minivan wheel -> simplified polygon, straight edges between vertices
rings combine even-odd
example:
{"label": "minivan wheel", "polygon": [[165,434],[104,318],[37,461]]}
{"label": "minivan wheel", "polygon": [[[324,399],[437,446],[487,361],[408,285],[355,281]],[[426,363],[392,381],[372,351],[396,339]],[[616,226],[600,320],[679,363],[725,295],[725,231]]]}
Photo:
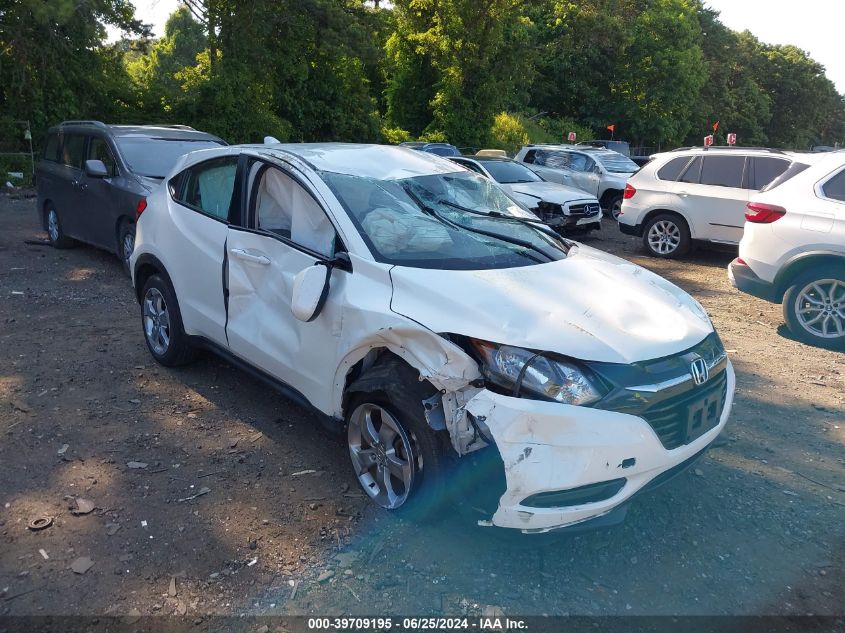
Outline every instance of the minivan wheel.
{"label": "minivan wheel", "polygon": [[824,272],[818,270],[808,271],[798,276],[792,283],[785,294],[783,304],[784,316],[787,326],[794,336],[806,343],[818,346],[845,350],[845,268],[833,267]]}
{"label": "minivan wheel", "polygon": [[441,514],[439,510],[447,500],[444,490],[445,457],[434,432],[424,419],[422,401],[415,402],[409,397],[399,397],[400,402],[394,402],[383,392],[357,394],[351,399],[347,421],[347,442],[354,473],[365,493],[379,506],[404,517],[422,521],[430,520]]}
{"label": "minivan wheel", "polygon": [[49,241],[52,246],[56,248],[68,248],[74,245],[74,240],[64,235],[60,219],[57,210],[51,202],[47,207],[45,213],[46,226]]}
{"label": "minivan wheel", "polygon": [[168,281],[158,275],[152,275],[147,281],[143,289],[141,306],[143,331],[149,351],[158,362],[166,366],[176,366],[188,363],[195,357],[195,351],[184,331],[177,301]]}
{"label": "minivan wheel", "polygon": [[131,256],[134,250],[135,238],[135,225],[127,223],[123,223],[119,232],[118,249],[118,253],[126,273],[131,276],[130,261]]}
{"label": "minivan wheel", "polygon": [[690,236],[689,229],[684,220],[673,214],[663,213],[655,216],[649,220],[644,229],[643,236],[643,244],[649,255],[662,258],[674,258],[684,256],[690,249]]}

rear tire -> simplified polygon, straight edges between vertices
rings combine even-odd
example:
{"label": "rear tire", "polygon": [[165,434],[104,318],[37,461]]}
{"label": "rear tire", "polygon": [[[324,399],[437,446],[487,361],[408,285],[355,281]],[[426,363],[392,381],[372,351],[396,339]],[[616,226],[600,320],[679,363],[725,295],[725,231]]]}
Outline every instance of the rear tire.
{"label": "rear tire", "polygon": [[184,330],[177,300],[169,282],[158,273],[148,278],[141,293],[141,321],[147,347],[156,361],[165,366],[172,367],[186,364],[194,360],[196,352]]}
{"label": "rear tire", "polygon": [[608,203],[608,212],[614,221],[618,222],[621,212],[621,208],[623,199],[623,195],[617,195],[610,199]]}
{"label": "rear tire", "polygon": [[642,238],[644,248],[649,255],[666,259],[672,259],[684,256],[690,251],[691,241],[689,227],[684,219],[673,213],[659,213],[650,219],[645,225]]}
{"label": "rear tire", "polygon": [[375,504],[401,517],[421,521],[430,521],[441,516],[448,499],[445,482],[448,459],[442,438],[430,427],[425,418],[422,400],[432,395],[433,387],[418,380],[415,371],[400,361],[390,360],[389,382],[382,385],[370,384],[372,391],[353,391],[346,408],[347,443],[354,473],[364,491]]}
{"label": "rear tire", "polygon": [[45,208],[44,220],[49,242],[53,247],[61,249],[73,247],[76,242],[71,238],[67,237],[63,232],[61,219],[55,206],[52,202],[48,202]]}
{"label": "rear tire", "polygon": [[121,225],[118,234],[118,247],[117,254],[121,261],[126,274],[131,277],[130,260],[132,254],[134,250],[135,234],[135,225],[125,221]]}
{"label": "rear tire", "polygon": [[807,344],[838,350],[845,350],[845,266],[832,266],[824,270],[819,268],[799,274],[791,283],[784,296],[783,305],[784,319],[791,333],[798,339]]}

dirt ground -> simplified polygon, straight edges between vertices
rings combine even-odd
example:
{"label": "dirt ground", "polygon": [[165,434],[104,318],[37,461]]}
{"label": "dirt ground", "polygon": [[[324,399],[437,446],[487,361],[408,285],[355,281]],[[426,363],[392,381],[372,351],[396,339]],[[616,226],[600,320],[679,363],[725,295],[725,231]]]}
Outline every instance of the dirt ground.
{"label": "dirt ground", "polygon": [[[724,270],[735,253],[702,250],[686,261],[664,262],[642,256],[635,239],[622,236],[608,219],[602,231],[584,241],[653,269],[693,294],[707,308],[736,366],[738,381],[736,400],[724,445],[714,448],[697,466],[633,505],[623,526],[541,545],[537,541],[505,546],[462,524],[407,524],[371,507],[359,491],[343,444],[320,432],[312,416],[219,359],[208,356],[188,367],[173,371],[156,365],[144,345],[134,294],[115,257],[87,246],[62,251],[24,242],[45,238],[36,221],[34,199],[0,199],[0,614],[185,614],[198,620],[211,614],[473,614],[491,606],[519,615],[564,614],[845,614],[845,354],[811,348],[788,338],[778,307],[733,291]],[[41,516],[53,517],[52,525],[38,532],[27,528],[29,522]],[[81,575],[70,567],[86,557],[94,563]]]}

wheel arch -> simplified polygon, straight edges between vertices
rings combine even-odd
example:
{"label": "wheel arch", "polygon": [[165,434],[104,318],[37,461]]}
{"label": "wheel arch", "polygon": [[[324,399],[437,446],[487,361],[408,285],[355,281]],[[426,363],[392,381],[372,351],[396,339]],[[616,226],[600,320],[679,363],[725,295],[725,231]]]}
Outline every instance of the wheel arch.
{"label": "wheel arch", "polygon": [[124,225],[134,225],[135,221],[130,215],[123,214],[116,219],[114,227],[114,237],[117,253],[120,254],[122,246],[120,240],[120,236],[121,230]]}
{"label": "wheel arch", "polygon": [[159,259],[153,255],[146,253],[139,256],[135,262],[133,278],[135,294],[139,305],[142,300],[141,294],[146,281],[152,276],[156,274],[162,275],[172,287],[172,282],[166,269]]}
{"label": "wheel arch", "polygon": [[774,299],[778,303],[782,302],[785,294],[794,279],[808,270],[818,267],[835,266],[845,267],[845,254],[832,252],[809,252],[797,256],[787,262],[778,273],[774,281],[775,291]]}
{"label": "wheel arch", "polygon": [[695,238],[692,225],[682,212],[675,210],[664,208],[655,208],[645,213],[640,224],[644,233],[644,228],[656,215],[665,214],[674,215],[684,222],[690,233],[691,238]]}
{"label": "wheel arch", "polygon": [[602,209],[607,209],[612,199],[619,196],[623,196],[625,190],[614,188],[608,188],[603,192],[601,197],[599,200]]}

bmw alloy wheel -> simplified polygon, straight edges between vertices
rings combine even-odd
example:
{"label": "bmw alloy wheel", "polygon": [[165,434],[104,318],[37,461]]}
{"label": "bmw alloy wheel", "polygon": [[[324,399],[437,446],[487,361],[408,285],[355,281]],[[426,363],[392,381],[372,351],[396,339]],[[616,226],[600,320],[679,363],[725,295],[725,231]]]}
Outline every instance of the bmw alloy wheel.
{"label": "bmw alloy wheel", "polygon": [[130,231],[125,234],[122,245],[123,260],[128,263],[134,250],[134,242],[135,238],[134,233]]}
{"label": "bmw alloy wheel", "polygon": [[143,311],[143,322],[145,335],[150,346],[156,355],[160,356],[166,353],[170,344],[170,319],[168,309],[162,293],[157,288],[151,287],[147,292],[144,298]]}
{"label": "bmw alloy wheel", "polygon": [[845,337],[845,283],[836,279],[820,279],[807,284],[797,295],[793,308],[797,319],[801,326],[811,335],[825,339],[835,339]]}
{"label": "bmw alloy wheel", "polygon": [[681,243],[681,232],[677,225],[669,220],[660,220],[652,225],[648,233],[648,243],[650,247],[654,252],[662,255],[666,255],[675,251]]}
{"label": "bmw alloy wheel", "polygon": [[355,471],[362,486],[369,496],[380,506],[387,509],[396,509],[405,502],[412,487],[414,474],[413,457],[409,436],[390,412],[376,404],[365,403],[360,405],[351,415],[347,432],[349,450]]}

